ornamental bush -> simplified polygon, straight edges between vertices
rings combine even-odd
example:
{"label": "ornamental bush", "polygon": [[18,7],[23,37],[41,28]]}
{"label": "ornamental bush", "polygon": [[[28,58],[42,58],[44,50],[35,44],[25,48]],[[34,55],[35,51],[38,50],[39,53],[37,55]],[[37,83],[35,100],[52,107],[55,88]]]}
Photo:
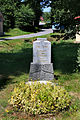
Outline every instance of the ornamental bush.
{"label": "ornamental bush", "polygon": [[25,82],[22,82],[15,87],[13,92],[12,93],[11,99],[9,101],[10,104],[13,105],[14,110],[21,111],[23,111],[29,114],[29,113],[32,114],[36,114],[51,113],[55,113],[60,111],[69,107],[71,102],[71,99],[68,93],[64,88],[54,84],[47,82],[46,84],[38,82],[27,83],[25,85]]}

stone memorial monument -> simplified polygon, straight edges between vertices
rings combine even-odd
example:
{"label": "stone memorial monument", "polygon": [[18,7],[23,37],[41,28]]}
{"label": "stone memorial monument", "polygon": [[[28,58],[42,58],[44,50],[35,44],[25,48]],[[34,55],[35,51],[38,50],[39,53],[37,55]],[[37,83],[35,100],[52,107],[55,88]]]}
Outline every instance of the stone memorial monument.
{"label": "stone memorial monument", "polygon": [[48,40],[47,42],[47,38],[37,38],[37,41],[34,41],[33,44],[33,61],[30,66],[30,70],[29,79],[32,80],[30,79],[35,80],[53,80],[54,77],[53,72],[53,63],[51,63],[51,44]]}
{"label": "stone memorial monument", "polygon": [[3,16],[1,12],[0,13],[0,35],[3,35]]}

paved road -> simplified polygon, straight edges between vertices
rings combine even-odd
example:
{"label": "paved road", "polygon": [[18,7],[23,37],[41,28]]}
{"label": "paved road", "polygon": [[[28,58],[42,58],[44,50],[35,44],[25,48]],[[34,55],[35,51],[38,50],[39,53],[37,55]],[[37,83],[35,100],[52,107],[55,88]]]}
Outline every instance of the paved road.
{"label": "paved road", "polygon": [[18,36],[5,38],[1,39],[0,41],[7,40],[19,39],[24,38],[28,38],[40,36],[48,34],[53,32],[52,29],[41,29],[43,30],[37,33],[33,33],[31,34]]}

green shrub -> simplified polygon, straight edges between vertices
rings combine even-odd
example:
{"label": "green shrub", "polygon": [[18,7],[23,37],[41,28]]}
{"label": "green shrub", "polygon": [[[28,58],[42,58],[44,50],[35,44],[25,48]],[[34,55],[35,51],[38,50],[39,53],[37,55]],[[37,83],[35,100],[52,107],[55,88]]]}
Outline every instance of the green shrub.
{"label": "green shrub", "polygon": [[67,91],[64,88],[54,84],[54,85],[51,83],[47,82],[46,84],[42,83],[42,85],[40,82],[36,82],[32,83],[34,82],[30,83],[32,84],[23,82],[21,83],[15,87],[13,93],[12,91],[12,95],[10,101],[9,101],[11,105],[13,105],[14,110],[27,112],[28,113],[33,114],[50,113],[55,113],[60,111],[69,107],[70,105],[71,100],[69,95]]}
{"label": "green shrub", "polygon": [[80,71],[80,48],[78,48],[77,55],[77,59],[78,71]]}

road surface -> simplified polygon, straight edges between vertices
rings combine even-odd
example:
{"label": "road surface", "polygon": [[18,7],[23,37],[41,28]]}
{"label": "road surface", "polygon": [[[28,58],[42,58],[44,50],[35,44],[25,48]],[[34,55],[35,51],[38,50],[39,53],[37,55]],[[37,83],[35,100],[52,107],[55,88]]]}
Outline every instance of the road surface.
{"label": "road surface", "polygon": [[40,32],[36,33],[29,34],[25,35],[23,35],[12,37],[4,38],[0,39],[0,41],[7,40],[20,39],[24,38],[28,38],[40,36],[48,34],[53,33],[53,30],[51,29],[42,29]]}

